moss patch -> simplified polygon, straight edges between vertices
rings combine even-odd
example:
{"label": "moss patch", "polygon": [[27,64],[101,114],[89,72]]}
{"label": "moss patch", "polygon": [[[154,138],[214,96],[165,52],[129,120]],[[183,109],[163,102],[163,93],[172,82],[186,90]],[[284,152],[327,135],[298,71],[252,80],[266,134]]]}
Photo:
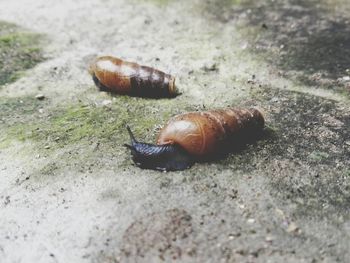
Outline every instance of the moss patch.
{"label": "moss patch", "polygon": [[174,1],[175,0],[140,0],[143,2],[150,2],[159,6],[165,6],[170,3]]}
{"label": "moss patch", "polygon": [[26,138],[25,134],[30,131],[26,128],[26,123],[32,123],[36,121],[40,121],[41,115],[39,111],[40,108],[44,107],[49,103],[46,101],[40,101],[30,96],[21,96],[23,97],[11,98],[6,98],[4,97],[0,98],[0,148],[7,147],[11,142],[14,139],[22,141]]}
{"label": "moss patch", "polygon": [[237,156],[234,158],[240,158],[240,163],[245,159],[244,164],[249,163],[250,171],[259,170],[266,175],[271,185],[271,193],[284,205],[290,203],[296,206],[294,213],[299,216],[327,216],[332,217],[334,213],[347,214],[347,205],[350,199],[350,181],[345,175],[350,164],[349,159],[349,148],[343,143],[350,133],[350,123],[349,112],[336,102],[331,100],[296,92],[267,89],[263,89],[254,94],[254,98],[262,104],[263,108],[269,108],[269,123],[275,127],[274,137],[267,143],[258,145],[254,154]]}
{"label": "moss patch", "polygon": [[[82,144],[92,141],[107,142],[111,144],[128,142],[128,136],[125,127],[128,123],[137,136],[144,135],[143,140],[154,140],[155,132],[156,127],[165,123],[168,118],[172,115],[180,112],[181,108],[176,100],[158,100],[158,105],[154,104],[154,100],[149,100],[120,96],[115,99],[112,104],[106,106],[91,104],[81,104],[70,106],[67,108],[58,108],[53,110],[49,115],[44,118],[32,120],[25,123],[20,122],[7,129],[6,140],[32,140],[44,145],[49,145],[52,149],[65,147],[65,146],[77,143]],[[28,102],[28,108],[24,107],[23,112],[27,111],[30,112],[36,108],[37,102],[32,105]],[[16,105],[9,104],[8,111]],[[178,110],[172,110],[178,106]]]}
{"label": "moss patch", "polygon": [[[20,141],[26,142],[31,149],[30,153],[42,157],[49,158],[50,161],[34,171],[32,177],[38,179],[51,178],[63,169],[73,169],[79,172],[89,172],[93,170],[99,170],[107,165],[114,168],[130,166],[131,160],[122,144],[131,142],[125,127],[129,125],[139,141],[154,142],[159,128],[173,115],[193,109],[176,99],[168,100],[169,99],[156,100],[118,96],[109,104],[104,106],[102,102],[86,103],[81,102],[75,105],[63,106],[50,110],[46,108],[47,113],[37,118],[28,118],[24,121],[19,121],[10,126],[6,126],[3,130],[3,138],[0,142],[0,149],[11,146],[13,142]],[[32,110],[28,109],[28,113]]]}
{"label": "moss patch", "polygon": [[[238,152],[230,155],[225,159],[220,160],[215,163],[215,173],[223,169],[230,169],[235,174],[247,174],[252,177],[263,176],[267,183],[269,193],[274,197],[277,204],[282,207],[290,207],[296,217],[305,216],[334,218],[338,215],[348,215],[348,204],[350,199],[349,160],[349,148],[344,144],[350,133],[350,117],[348,109],[344,109],[343,105],[331,100],[293,91],[274,90],[269,87],[256,88],[250,95],[258,106],[265,110],[267,127],[261,139]],[[189,171],[195,171],[195,167]]]}
{"label": "moss patch", "polygon": [[18,27],[15,25],[0,21],[0,85],[14,81],[18,79],[24,71],[33,67],[38,63],[44,60],[41,50],[43,36],[41,35],[30,32]]}
{"label": "moss patch", "polygon": [[22,97],[10,98],[0,97],[0,126],[9,126],[19,122],[25,122],[25,116],[33,116],[33,114],[37,113],[40,107],[47,104],[45,101],[40,101],[30,96],[26,96]]}

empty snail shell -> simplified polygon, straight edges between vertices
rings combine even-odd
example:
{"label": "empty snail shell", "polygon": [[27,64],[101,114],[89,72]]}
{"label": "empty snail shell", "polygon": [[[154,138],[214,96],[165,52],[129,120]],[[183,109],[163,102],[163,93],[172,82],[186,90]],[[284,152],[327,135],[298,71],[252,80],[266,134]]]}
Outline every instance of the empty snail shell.
{"label": "empty snail shell", "polygon": [[136,141],[129,127],[128,129],[131,139],[131,145],[126,145],[130,150],[134,161],[139,167],[160,170],[183,170],[192,166],[195,161],[200,161],[212,159],[227,151],[232,151],[236,143],[243,138],[252,137],[261,132],[264,127],[264,118],[260,111],[256,109],[228,108],[229,109],[207,111],[205,112],[192,112],[178,115],[172,118],[159,133],[157,144],[147,144]]}
{"label": "empty snail shell", "polygon": [[89,71],[96,85],[101,90],[134,96],[158,98],[174,97],[179,94],[175,85],[175,78],[172,76],[156,69],[146,66],[142,66],[132,62],[128,62],[111,56],[104,56],[96,59],[90,66]]}

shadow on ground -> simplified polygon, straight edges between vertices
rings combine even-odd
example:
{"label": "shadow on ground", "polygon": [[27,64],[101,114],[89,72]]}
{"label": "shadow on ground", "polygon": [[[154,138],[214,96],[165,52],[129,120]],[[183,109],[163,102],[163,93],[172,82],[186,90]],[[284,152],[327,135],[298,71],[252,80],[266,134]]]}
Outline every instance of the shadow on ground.
{"label": "shadow on ground", "polygon": [[231,155],[224,163],[239,171],[263,174],[270,182],[271,186],[270,190],[279,202],[296,204],[294,214],[299,217],[303,216],[336,218],[338,215],[349,216],[348,205],[350,201],[350,162],[348,156],[350,156],[350,115],[343,107],[334,101],[302,93],[291,91],[276,90],[269,88],[263,88],[253,94],[255,101],[268,111],[267,132],[262,141],[245,150],[242,154]]}
{"label": "shadow on ground", "polygon": [[[191,261],[210,258],[212,262],[217,262],[216,254],[228,261],[233,260],[240,262],[246,257],[262,260],[280,255],[286,255],[293,262],[299,262],[303,255],[313,262],[326,258],[331,261],[341,261],[347,250],[346,246],[332,227],[342,226],[349,218],[350,186],[350,161],[347,157],[350,153],[349,129],[350,125],[350,114],[342,105],[335,101],[293,91],[286,91],[269,87],[255,87],[252,95],[255,104],[266,110],[267,129],[260,139],[238,152],[230,154],[226,159],[212,163],[199,164],[181,174],[175,173],[161,174],[158,179],[163,181],[160,188],[166,192],[185,186],[197,196],[206,196],[205,201],[195,208],[200,214],[190,211],[183,202],[171,210],[153,212],[132,222],[124,232],[120,251],[116,252],[117,263],[139,258],[146,261],[157,257],[161,260],[178,259]],[[247,205],[253,200],[259,200],[260,205],[253,205],[250,212],[242,215],[236,202],[241,202]],[[266,242],[265,231],[276,238],[272,247],[261,244]],[[262,228],[254,228],[255,220],[246,222],[246,218],[256,217]],[[330,228],[315,232],[314,226],[321,228],[325,226]],[[245,106],[250,107],[252,102],[246,102]],[[176,181],[178,175],[182,180]],[[219,206],[225,203],[225,208]]]}
{"label": "shadow on ground", "polygon": [[249,42],[249,49],[260,55],[271,64],[276,66],[280,74],[307,85],[320,86],[340,91],[349,90],[350,86],[350,46],[350,18],[343,15],[332,13],[332,7],[338,3],[327,3],[323,1],[303,1],[299,0],[277,1],[208,1],[206,11],[217,20],[223,23],[234,23],[239,26]]}

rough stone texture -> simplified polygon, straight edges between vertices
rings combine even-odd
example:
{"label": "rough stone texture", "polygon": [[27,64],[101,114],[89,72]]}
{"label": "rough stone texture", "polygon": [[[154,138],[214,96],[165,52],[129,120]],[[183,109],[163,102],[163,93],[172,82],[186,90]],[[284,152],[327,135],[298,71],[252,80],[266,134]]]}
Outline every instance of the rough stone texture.
{"label": "rough stone texture", "polygon": [[[18,0],[0,2],[0,19],[44,36],[48,40],[42,51],[46,60],[28,70],[19,80],[0,86],[0,262],[347,262],[350,257],[350,110],[349,103],[350,81],[350,5],[347,0],[269,1],[208,0],[204,1],[79,0],[75,1]],[[129,139],[124,127],[127,122],[140,140],[154,141],[158,130],[171,115],[191,110],[216,108],[235,105],[257,107],[265,112],[267,127],[259,140],[219,161],[196,164],[188,171],[165,173],[140,169],[132,165],[129,153],[121,146]],[[154,100],[110,95],[97,90],[86,70],[90,59],[103,53],[155,67],[175,75],[183,95],[171,100]],[[39,94],[44,96],[42,100],[35,98]]]}
{"label": "rough stone texture", "polygon": [[191,216],[186,211],[175,208],[161,213],[152,214],[147,217],[132,223],[125,232],[123,238],[123,246],[121,249],[122,254],[118,260],[123,261],[140,261],[138,260],[150,261],[154,260],[154,257],[164,260],[167,258],[178,259],[184,257],[187,253],[190,255],[195,253],[195,249],[191,247],[191,241],[188,237],[193,231],[191,221]]}

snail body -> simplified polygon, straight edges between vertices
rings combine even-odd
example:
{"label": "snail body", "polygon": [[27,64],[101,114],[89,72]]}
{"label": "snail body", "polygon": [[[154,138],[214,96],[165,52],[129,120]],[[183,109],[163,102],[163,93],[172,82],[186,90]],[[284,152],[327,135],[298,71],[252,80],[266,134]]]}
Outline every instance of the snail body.
{"label": "snail body", "polygon": [[118,58],[107,56],[97,58],[90,66],[89,72],[92,76],[94,82],[102,91],[106,91],[134,96],[158,98],[165,97],[175,97],[178,93],[175,84],[175,79],[174,77],[159,70],[146,66],[142,66],[136,63],[124,61]]}
{"label": "snail body", "polygon": [[253,109],[230,108],[222,110],[215,110],[203,112],[192,112],[178,115],[172,118],[159,133],[156,145],[152,144],[139,143],[134,139],[130,129],[129,131],[133,145],[127,145],[130,149],[135,163],[140,166],[158,170],[182,170],[190,167],[196,161],[203,161],[213,159],[226,152],[234,149],[236,143],[244,137],[254,137],[254,134],[261,132],[264,126],[264,118],[260,111]]}
{"label": "snail body", "polygon": [[181,146],[168,144],[164,145],[156,145],[147,143],[139,142],[136,140],[129,127],[127,126],[128,131],[131,139],[131,145],[125,144],[123,145],[131,150],[132,158],[135,164],[142,168],[147,169],[151,169],[165,171],[179,170],[183,170],[188,168],[192,166],[194,160],[191,155],[184,150]]}

